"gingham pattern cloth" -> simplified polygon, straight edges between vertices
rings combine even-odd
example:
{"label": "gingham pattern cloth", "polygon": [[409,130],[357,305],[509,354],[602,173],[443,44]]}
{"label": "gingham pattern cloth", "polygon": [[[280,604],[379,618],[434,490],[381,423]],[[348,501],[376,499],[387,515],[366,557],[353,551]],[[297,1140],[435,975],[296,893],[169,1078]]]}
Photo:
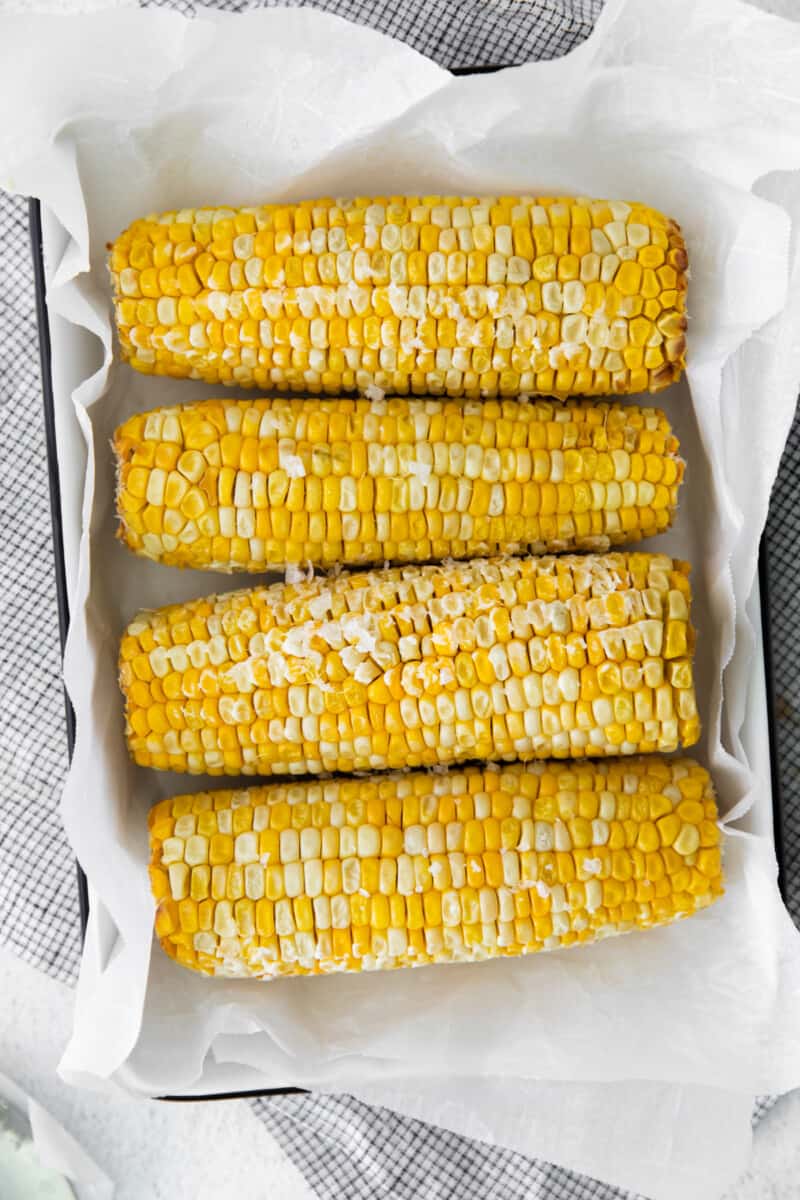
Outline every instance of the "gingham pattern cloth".
{"label": "gingham pattern cloth", "polygon": [[[78,908],[73,861],[57,816],[57,799],[66,768],[63,695],[60,682],[56,606],[34,296],[25,201],[0,194],[0,410],[4,419],[0,471],[3,589],[0,605],[0,779],[0,940],[25,959],[67,982],[76,978],[79,963]],[[255,1100],[253,1107],[322,1200],[445,1200],[619,1200],[631,1194],[499,1147],[491,1147],[344,1096],[293,1095]],[[320,0],[318,6],[401,39],[451,70],[510,64],[561,55],[588,36],[603,0],[345,0]],[[795,423],[773,498],[768,531],[772,576],[778,727],[786,821],[789,908],[800,924],[800,872],[791,869],[800,859],[800,648],[793,635],[800,622],[800,593],[796,546],[800,525],[795,499],[800,481],[800,424]],[[149,0],[193,14],[193,0]],[[254,6],[245,0],[223,0],[215,6],[233,12]],[[762,1097],[753,1112],[756,1121],[774,1102]]]}
{"label": "gingham pattern cloth", "polygon": [[798,546],[800,542],[800,511],[797,506],[800,493],[800,407],[798,410],[782,458],[778,476],[772,494],[765,536],[768,565],[777,751],[783,809],[781,826],[785,869],[784,888],[788,909],[795,923],[800,927],[800,638],[800,567],[798,563]]}
{"label": "gingham pattern cloth", "polygon": [[[450,70],[466,70],[492,66],[505,66],[562,56],[588,36],[602,7],[603,0],[393,0],[270,0],[216,0],[210,7],[235,12],[264,7],[316,7],[393,37]],[[191,0],[140,0],[143,6],[170,7],[191,16],[204,6]]]}
{"label": "gingham pattern cloth", "polygon": [[638,1200],[635,1195],[546,1162],[528,1158],[507,1149],[489,1146],[384,1109],[371,1107],[349,1096],[295,1095],[254,1101],[254,1107],[321,1200],[537,1200]]}
{"label": "gingham pattern cloth", "polygon": [[39,352],[26,201],[0,193],[0,418],[3,430],[0,458],[0,560],[3,584],[0,594],[0,775],[0,940],[29,962],[68,982],[77,975],[80,952],[75,864],[56,811],[66,767],[66,745],[46,459],[38,356]]}

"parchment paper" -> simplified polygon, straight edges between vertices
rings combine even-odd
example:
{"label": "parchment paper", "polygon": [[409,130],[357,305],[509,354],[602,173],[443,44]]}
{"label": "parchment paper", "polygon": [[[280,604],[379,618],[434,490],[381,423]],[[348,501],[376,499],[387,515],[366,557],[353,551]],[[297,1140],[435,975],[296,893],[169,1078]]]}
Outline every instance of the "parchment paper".
{"label": "parchment paper", "polygon": [[[172,12],[127,10],[77,17],[0,16],[0,113],[16,113],[0,125],[0,184],[39,195],[69,235],[63,257],[48,263],[50,311],[97,337],[58,341],[82,385],[59,401],[61,422],[77,421],[86,442],[87,468],[77,552],[69,557],[72,622],[64,672],[79,721],[76,752],[62,804],[67,831],[92,884],[93,915],[78,995],[75,1032],[61,1068],[68,1079],[97,1086],[106,1080],[153,1095],[221,1076],[238,1063],[280,1084],[349,1088],[387,1104],[413,1092],[428,1121],[459,1111],[462,1126],[485,1119],[501,1140],[540,1118],[535,1080],[576,1081],[587,1088],[604,1081],[639,1081],[607,1092],[620,1144],[634,1145],[624,1179],[637,1187],[636,1158],[663,1166],[658,1195],[710,1195],[678,1186],[667,1168],[689,1160],[705,1135],[681,1114],[678,1097],[727,1092],[746,1104],[755,1092],[785,1090],[800,1083],[800,940],[780,902],[771,840],[745,830],[768,827],[769,781],[744,741],[755,637],[745,607],[755,576],[758,540],[800,379],[800,30],[731,0],[673,0],[669,7],[619,0],[608,5],[592,37],[565,59],[459,80],[382,36],[313,10],[273,10],[187,21]],[[450,194],[573,193],[644,200],[675,216],[684,227],[691,263],[688,379],[659,397],[681,439],[689,470],[674,531],[650,543],[693,561],[699,696],[706,734],[696,753],[713,771],[726,821],[727,896],[710,910],[677,926],[524,961],[262,985],[204,980],[153,954],[144,815],[153,800],[203,781],[138,770],[127,762],[116,678],[117,640],[136,609],[235,585],[223,577],[178,571],[135,560],[113,540],[113,471],[107,440],[132,410],[211,394],[187,382],[143,379],[113,360],[104,245],[138,214],[177,206],[404,190]],[[605,1121],[582,1131],[581,1155],[562,1138],[561,1159],[618,1179],[621,1159],[604,1135]],[[672,1089],[673,1137],[665,1147],[662,1127],[643,1132],[635,1104],[654,1082]],[[60,463],[66,492],[83,466],[73,455]],[[720,1141],[710,1163],[721,1179],[727,1166]],[[506,1081],[507,1088],[474,1086],[483,1078]],[[104,365],[92,375],[99,345]]]}

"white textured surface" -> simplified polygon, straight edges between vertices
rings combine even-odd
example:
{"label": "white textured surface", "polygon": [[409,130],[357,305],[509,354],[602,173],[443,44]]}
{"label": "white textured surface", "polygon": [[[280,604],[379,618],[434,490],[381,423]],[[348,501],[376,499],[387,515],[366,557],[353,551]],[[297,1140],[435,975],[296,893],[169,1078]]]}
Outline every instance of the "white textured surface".
{"label": "white textured surface", "polygon": [[781,1098],[756,1130],[751,1167],[732,1189],[726,1193],[724,1200],[800,1200],[800,1091],[796,1091]]}
{"label": "white textured surface", "polygon": [[71,1028],[72,992],[0,948],[0,1069],[43,1105],[70,1131],[116,1184],[115,1200],[314,1200],[313,1194],[245,1101],[175,1104],[145,1101],[73,1090],[59,1080],[55,1071]]}

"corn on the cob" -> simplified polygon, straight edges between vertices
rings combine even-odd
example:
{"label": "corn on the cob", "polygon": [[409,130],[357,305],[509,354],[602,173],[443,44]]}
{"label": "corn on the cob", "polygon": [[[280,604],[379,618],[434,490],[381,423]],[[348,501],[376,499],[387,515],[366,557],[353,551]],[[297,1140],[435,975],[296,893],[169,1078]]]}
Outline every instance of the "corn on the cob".
{"label": "corn on the cob", "polygon": [[246,590],[139,614],[121,643],[120,682],[126,697],[126,733],[133,758],[143,766],[216,774],[269,774],[388,769],[481,760],[628,754],[692,745],[700,734],[691,673],[694,632],[690,623],[688,565],[662,555],[614,554],[603,556],[502,559],[351,574]]}
{"label": "corn on the cob", "polygon": [[337,393],[374,386],[398,394],[490,396],[526,393],[593,395],[660,390],[680,376],[685,356],[687,257],[679,225],[644,204],[574,198],[505,197],[478,199],[397,196],[232,209],[187,209],[139,219],[108,248],[122,355],[139,371],[268,389]]}
{"label": "corn on the cob", "polygon": [[156,930],[165,951],[183,965],[211,975],[265,978],[471,961],[565,947],[682,918],[712,903],[723,891],[716,803],[708,772],[691,760],[650,757],[598,764],[509,766],[501,769],[284,785],[181,796],[161,802],[150,813],[151,883],[157,905]]}
{"label": "corn on the cob", "polygon": [[662,532],[669,526],[683,473],[677,442],[662,411],[594,402],[414,400],[230,400],[212,400],[132,416],[117,432],[119,535],[135,552],[172,565],[210,569],[259,571],[291,563],[363,565],[521,552],[542,553],[574,549],[601,550]]}

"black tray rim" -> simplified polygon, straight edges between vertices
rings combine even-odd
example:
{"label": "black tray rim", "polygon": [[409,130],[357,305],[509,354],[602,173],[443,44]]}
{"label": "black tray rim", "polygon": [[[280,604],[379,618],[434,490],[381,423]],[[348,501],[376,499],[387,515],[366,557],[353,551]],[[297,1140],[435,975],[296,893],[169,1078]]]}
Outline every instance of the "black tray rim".
{"label": "black tray rim", "polygon": [[[43,408],[60,644],[62,658],[69,626],[69,604],[64,551],[59,468],[57,451],[51,346],[42,236],[41,205],[37,198],[29,198],[28,207],[39,343]],[[770,605],[770,569],[766,538],[763,533],[759,545],[758,572],[763,654],[767,700],[768,745],[771,782],[774,842],[778,869],[778,884],[782,898],[786,900],[785,811],[782,801],[777,744],[776,711]],[[181,1103],[238,1099],[249,1099],[309,1093],[309,1088],[278,1087],[214,1093],[170,1095],[156,1097],[161,1100]],[[81,942],[84,942],[89,912],[88,880],[76,859]],[[68,754],[71,761],[75,742],[75,716],[68,694],[64,688],[65,720]],[[453,74],[493,73],[501,68],[492,66],[470,71],[454,71]]]}

